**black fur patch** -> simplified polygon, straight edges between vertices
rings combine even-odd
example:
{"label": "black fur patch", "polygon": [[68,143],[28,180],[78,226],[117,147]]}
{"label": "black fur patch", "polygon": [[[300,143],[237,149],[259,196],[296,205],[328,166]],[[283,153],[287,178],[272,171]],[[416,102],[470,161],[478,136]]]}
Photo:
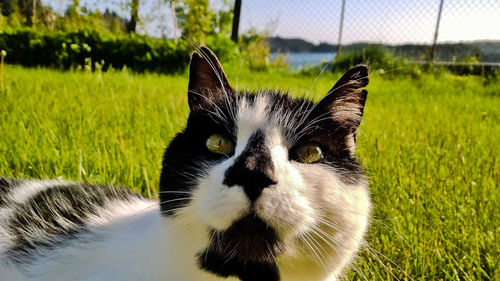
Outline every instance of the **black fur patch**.
{"label": "black fur patch", "polygon": [[[206,149],[205,141],[212,134],[221,134],[236,142],[235,116],[238,111],[238,101],[244,99],[253,104],[257,95],[246,92],[236,92],[231,88],[219,62],[213,53],[205,48],[200,48],[200,54],[194,54],[191,60],[188,99],[191,110],[185,130],[177,135],[172,141],[164,154],[160,182],[160,197],[162,214],[174,215],[176,211],[190,202],[190,192],[208,167],[232,155],[216,155]],[[368,84],[368,68],[363,65],[358,65],[346,73],[320,102],[314,103],[305,99],[292,98],[285,94],[274,91],[268,91],[270,114],[280,113],[284,118],[293,119],[282,123],[284,134],[292,145],[291,149],[306,142],[314,142],[319,144],[325,156],[321,163],[336,168],[343,180],[352,184],[363,177],[363,170],[351,153],[346,142],[346,137],[355,132],[362,117],[367,91],[360,89]],[[256,142],[252,146],[248,146],[246,156],[238,158],[238,162],[226,175],[225,184],[230,185],[238,184],[244,186],[245,191],[252,201],[259,197],[263,188],[273,183],[272,164],[262,144]],[[247,169],[253,160],[257,169]],[[342,114],[334,115],[338,109]],[[247,166],[246,170],[241,168]]]}
{"label": "black fur patch", "polygon": [[241,260],[259,262],[269,262],[273,261],[275,256],[283,252],[284,246],[278,237],[274,229],[252,212],[234,223],[227,229],[223,231],[213,231],[212,234],[211,248],[219,252],[228,256],[233,256]]}
{"label": "black fur patch", "polygon": [[211,235],[212,239],[208,248],[205,252],[199,255],[198,260],[201,268],[217,275],[225,277],[232,276],[236,276],[243,280],[279,280],[279,274],[276,263],[275,257],[284,251],[284,245],[279,239],[274,229],[254,214],[249,214],[236,222],[225,231],[212,231]]}
{"label": "black fur patch", "polygon": [[[256,94],[247,92],[241,93],[230,93],[226,96],[222,95],[201,107],[197,107],[190,112],[186,128],[173,139],[164,154],[160,182],[160,199],[162,213],[166,215],[174,215],[175,211],[191,202],[189,193],[196,185],[198,180],[209,166],[217,163],[233,155],[222,156],[209,151],[205,144],[207,138],[214,133],[225,135],[236,145],[236,122],[234,115],[238,109],[237,101],[244,98],[253,104]],[[302,125],[296,126],[297,122],[290,122],[283,124],[284,133],[292,142],[292,149],[306,142],[313,142],[319,144],[324,154],[324,158],[320,163],[333,167],[339,172],[341,179],[349,183],[355,183],[363,177],[363,170],[360,165],[350,152],[346,142],[346,136],[354,132],[351,127],[347,127],[332,118],[326,118],[330,113],[328,107],[314,110],[314,103],[304,99],[292,98],[284,93],[276,92],[268,92],[271,113],[282,110],[282,114],[292,112],[291,116],[297,121],[303,119]],[[244,183],[242,179],[228,178],[227,184],[236,183],[243,186],[247,186],[245,191],[253,201],[258,197],[262,190],[262,186],[273,181],[272,169],[259,167],[269,171],[264,172],[271,181],[263,180],[259,188],[251,187],[251,182]],[[261,158],[262,163],[272,163],[264,158],[266,151],[261,149],[262,156],[257,155],[258,147],[247,146],[250,154],[255,154],[255,158]],[[259,141],[253,144],[260,147]],[[222,121],[221,116],[227,117]]]}
{"label": "black fur patch", "polygon": [[12,187],[13,185],[12,181],[6,178],[0,177],[0,205],[2,205],[6,203],[6,196],[9,191]]}
{"label": "black fur patch", "polygon": [[198,255],[198,260],[201,267],[205,270],[225,278],[232,276],[236,276],[243,281],[279,281],[280,279],[279,272],[276,263],[242,261],[235,258],[230,258],[212,250],[208,250],[203,253]]}
{"label": "black fur patch", "polygon": [[253,203],[261,194],[263,189],[271,185],[276,184],[274,177],[273,165],[269,150],[265,145],[265,141],[263,133],[259,130],[251,137],[245,149],[230,168],[227,169],[223,183],[224,184],[230,187],[236,185],[243,186],[244,191]]}
{"label": "black fur patch", "polygon": [[[206,145],[206,141],[209,136],[213,134],[220,134],[225,136],[234,143],[236,138],[234,130],[235,126],[232,111],[224,101],[218,101],[217,103],[208,105],[208,108],[201,108],[190,113],[186,127],[183,132],[176,135],[169,145],[163,157],[161,177],[160,178],[160,204],[162,213],[166,215],[173,215],[178,208],[184,206],[190,202],[189,194],[185,193],[192,190],[200,177],[205,171],[206,166],[219,162],[232,155],[226,155],[216,154],[207,149]],[[221,115],[226,116],[227,120],[222,120],[214,114],[215,110],[219,110]]]}
{"label": "black fur patch", "polygon": [[6,226],[8,232],[16,246],[7,251],[8,257],[17,262],[25,262],[32,257],[32,251],[42,248],[50,248],[61,244],[73,238],[78,234],[86,230],[85,221],[91,215],[96,215],[98,210],[108,202],[116,200],[132,200],[130,199],[141,197],[127,189],[110,186],[104,186],[80,184],[71,184],[54,186],[39,192],[27,200],[21,205],[14,206],[12,215]]}

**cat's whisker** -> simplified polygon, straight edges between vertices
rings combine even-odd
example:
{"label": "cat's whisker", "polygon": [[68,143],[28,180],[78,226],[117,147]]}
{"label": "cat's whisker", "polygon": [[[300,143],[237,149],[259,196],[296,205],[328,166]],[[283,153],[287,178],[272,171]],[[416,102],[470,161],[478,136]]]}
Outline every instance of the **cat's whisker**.
{"label": "cat's whisker", "polygon": [[371,275],[371,279],[369,280],[373,280],[375,279],[375,275],[374,271],[370,268],[369,264],[363,259],[363,257],[358,255],[358,256],[354,258],[354,262],[352,263],[353,267],[359,261],[361,261],[369,271],[370,275]]}
{"label": "cat's whisker", "polygon": [[[398,236],[405,244],[407,246],[413,251],[411,252],[415,252],[411,244],[398,232],[382,221],[371,216],[367,214],[361,213],[361,212],[345,208],[331,208],[330,206],[330,210],[336,210],[344,212],[349,212],[349,213],[365,217],[369,217],[371,221],[379,224],[386,228]],[[341,230],[338,225],[334,225],[332,221],[330,221],[326,220],[324,216],[321,216],[316,218],[319,222],[320,221],[326,225],[331,227],[337,230]]]}
{"label": "cat's whisker", "polygon": [[[305,241],[309,241],[311,243],[306,242],[309,246],[315,256],[316,256],[317,260],[324,269],[326,273],[328,270],[324,260],[324,256],[322,252],[317,248],[315,243],[312,242],[315,241],[308,233],[303,233],[305,240]],[[321,257],[319,256],[320,254],[321,256]]]}
{"label": "cat's whisker", "polygon": [[317,220],[323,224],[332,228],[337,231],[341,231],[342,229],[340,225],[334,224],[334,222],[326,220],[321,217],[317,217],[316,220]]}
{"label": "cat's whisker", "polygon": [[180,201],[185,200],[183,201],[188,201],[193,199],[193,197],[184,197],[182,198],[176,198],[172,199],[159,202],[159,206],[160,205],[173,202]]}
{"label": "cat's whisker", "polygon": [[[327,61],[329,62],[325,64],[324,65],[319,73],[306,93],[306,97],[309,97],[309,93],[310,94],[312,89],[316,84],[319,80],[321,76],[328,66],[330,65],[331,61]],[[333,50],[330,52],[333,53]]]}
{"label": "cat's whisker", "polygon": [[183,191],[171,190],[167,190],[165,191],[161,191],[157,192],[161,194],[163,193],[167,193],[180,194],[190,194],[193,192],[191,191]]}
{"label": "cat's whisker", "polygon": [[159,202],[155,202],[149,206],[142,209],[137,212],[140,213],[141,213],[149,209],[154,207],[159,206]]}
{"label": "cat's whisker", "polygon": [[[205,174],[205,172],[202,168],[196,169],[192,169],[198,171],[198,174],[191,173],[186,171],[180,171],[177,169],[175,169],[169,165],[164,163],[163,166],[166,170],[173,172],[177,175],[182,177],[190,181],[189,183],[192,185],[196,184],[199,180],[199,178]],[[198,157],[197,160],[199,161],[199,165],[204,165],[203,160],[205,159],[201,157]]]}
{"label": "cat's whisker", "polygon": [[275,255],[272,250],[271,247],[268,242],[264,240],[265,244],[270,256],[272,257],[275,263],[279,270],[279,266],[280,267]]}
{"label": "cat's whisker", "polygon": [[314,261],[316,260],[316,257],[313,257],[311,254],[311,250],[306,244],[304,240],[303,234],[298,234],[294,242],[294,245],[304,254],[311,260]]}
{"label": "cat's whisker", "polygon": [[241,71],[244,63],[248,54],[248,48],[245,52],[245,54],[241,60],[237,76],[236,83],[236,91],[239,92],[239,80]]}
{"label": "cat's whisker", "polygon": [[238,241],[231,251],[228,251],[230,252],[226,254],[225,262],[224,260],[223,265],[230,261],[230,260],[236,256],[238,245],[239,247],[240,241]]}
{"label": "cat's whisker", "polygon": [[[368,245],[364,246],[371,251],[373,251],[376,255],[380,255],[381,256],[395,266],[407,277],[411,280],[414,281],[413,277],[412,277],[403,269],[395,262],[391,259],[386,256],[372,247]],[[394,274],[393,276],[395,277]]]}
{"label": "cat's whisker", "polygon": [[160,214],[167,214],[171,212],[176,212],[184,209],[188,206],[180,206],[182,207],[172,208],[165,210],[161,211]]}
{"label": "cat's whisker", "polygon": [[[314,233],[335,251],[339,257],[342,257],[345,261],[349,262],[349,259],[345,257],[339,252],[335,246],[335,244],[343,244],[330,234],[327,233],[318,226],[313,224],[312,229],[313,233]],[[355,264],[352,264],[353,269],[366,280],[368,281],[368,279],[365,274],[361,273],[363,272],[357,268]],[[359,242],[363,242],[358,239],[354,239]],[[322,223],[328,223],[330,222],[324,221]]]}
{"label": "cat's whisker", "polygon": [[[294,139],[296,141],[303,137],[303,136],[307,134],[311,131],[316,129],[316,127],[313,128],[314,125],[326,120],[331,120],[332,116],[331,118],[330,113],[325,113],[310,121],[312,122],[307,123],[305,127],[297,133]],[[328,115],[328,117],[326,117],[323,116]],[[320,118],[323,117],[325,118]]]}
{"label": "cat's whisker", "polygon": [[[193,280],[213,279],[218,274],[247,280],[268,279],[267,272],[275,279],[310,273],[323,280],[328,276],[338,276],[350,262],[364,241],[363,236],[368,227],[370,197],[366,188],[367,182],[360,165],[355,159],[348,159],[335,153],[346,141],[343,130],[356,131],[364,105],[364,97],[360,91],[367,81],[358,82],[353,78],[367,73],[367,67],[358,66],[339,79],[347,91],[339,91],[340,101],[335,94],[321,106],[308,100],[285,95],[280,89],[239,92],[239,83],[234,93],[218,60],[211,51],[183,37],[197,49],[191,60],[188,100],[191,111],[186,128],[173,138],[163,157],[158,201],[153,204],[151,200],[130,192],[104,189],[98,186],[77,186],[81,189],[68,187],[77,196],[78,204],[63,204],[64,211],[58,212],[59,202],[73,202],[70,196],[62,191],[44,199],[51,204],[44,212],[53,212],[51,216],[62,221],[43,220],[45,213],[35,208],[20,212],[25,220],[37,220],[31,223],[35,232],[50,235],[55,228],[58,232],[78,231],[87,214],[99,221],[101,209],[106,224],[109,214],[129,217],[142,213],[139,217],[125,220],[126,224],[111,222],[109,239],[121,239],[117,243],[95,244],[99,249],[93,253],[118,252],[117,259],[122,258],[124,250],[142,257],[150,255],[157,261],[172,260],[191,263],[186,266],[167,261],[153,276],[161,278],[173,271],[173,276],[193,276]],[[127,276],[142,271],[151,259],[143,258],[131,265],[124,256],[120,263],[127,265],[116,268]],[[16,234],[33,245],[39,237],[33,234],[21,223],[16,229]],[[231,144],[228,149],[221,139],[212,147],[206,136],[221,134]],[[78,269],[78,263],[87,261],[70,251],[79,250],[78,246],[70,249],[69,254],[76,259],[69,262]],[[325,65],[307,91],[308,97],[328,65]],[[352,266],[363,280],[368,280],[357,263]],[[333,213],[335,206],[346,207],[337,219]],[[287,240],[286,233],[293,233],[298,229],[309,229]],[[319,142],[310,147],[297,142],[302,141]],[[31,186],[27,193],[36,193],[40,186]],[[328,161],[313,161],[323,154]],[[56,269],[66,264],[51,261]],[[380,260],[380,255],[370,249],[366,249]],[[240,65],[238,80],[245,60],[246,54]],[[0,179],[0,189],[3,193],[4,180]],[[337,122],[323,122],[332,118],[338,118]],[[315,218],[312,214],[321,213],[326,215]],[[358,216],[347,209],[364,213]],[[67,219],[66,210],[73,211]],[[153,212],[141,213],[153,207]],[[342,166],[334,161],[344,161]],[[128,242],[126,249],[120,245]],[[29,200],[36,204],[41,200]],[[292,263],[284,266],[283,261]]]}
{"label": "cat's whisker", "polygon": [[[318,263],[319,258],[320,257],[316,255],[315,251],[309,243],[307,239],[306,241],[305,233],[303,233],[298,236],[300,238],[300,242],[302,242],[306,247],[306,249],[303,249],[305,253],[309,256],[310,259],[316,263]],[[312,255],[314,256],[311,256]]]}
{"label": "cat's whisker", "polygon": [[[349,259],[344,256],[343,254],[338,251],[334,244],[339,244],[339,241],[338,241],[333,237],[327,233],[317,226],[313,225],[312,227],[313,227],[312,231],[321,239],[334,250],[336,254],[347,262],[349,262]],[[363,274],[353,263],[353,269],[359,274],[367,281],[368,281],[368,279],[365,274]],[[325,239],[324,235],[325,236],[327,237]]]}
{"label": "cat's whisker", "polygon": [[[380,259],[379,257],[378,259],[378,255],[380,255],[386,259],[404,273],[409,279],[413,280],[413,278],[409,275],[396,263],[384,255],[373,248],[367,245],[364,246],[368,248],[368,250],[374,252],[371,254],[377,255],[377,258],[380,263],[385,267],[386,267]],[[333,228],[338,230],[338,226],[333,225],[332,222],[326,220],[322,218],[318,218],[316,219],[325,225]],[[334,240],[335,241],[334,237],[317,228],[314,229],[319,230],[330,239]],[[358,242],[363,242],[362,239],[356,237],[352,237],[352,239],[356,240]],[[390,272],[390,274],[394,276],[397,280],[397,277],[393,274],[395,273]],[[389,273],[388,269],[385,270]]]}
{"label": "cat's whisker", "polygon": [[376,259],[383,268],[386,273],[388,276],[390,275],[396,279],[396,280],[400,281],[400,280],[383,262],[375,253],[370,251],[369,249],[365,248],[366,252]]}
{"label": "cat's whisker", "polygon": [[[353,78],[350,79],[345,83],[333,88],[329,91],[328,91],[326,95],[321,98],[320,100],[313,104],[313,105],[307,112],[303,118],[303,119],[307,119],[317,106],[319,104],[332,93],[355,81],[360,81],[371,77],[378,76],[376,75],[378,74],[371,75],[370,74],[365,76],[364,76],[352,79]],[[378,75],[382,75],[383,74],[379,74]]]}
{"label": "cat's whisker", "polygon": [[[191,93],[203,98],[210,103],[214,107],[216,111],[211,111],[207,108],[203,108],[203,110],[207,112],[211,115],[215,116],[221,121],[225,124],[229,126],[229,119],[227,115],[224,112],[214,101],[210,100],[207,96],[203,94],[190,89],[188,89],[188,93]],[[230,104],[229,106],[228,104],[228,108],[231,108]]]}

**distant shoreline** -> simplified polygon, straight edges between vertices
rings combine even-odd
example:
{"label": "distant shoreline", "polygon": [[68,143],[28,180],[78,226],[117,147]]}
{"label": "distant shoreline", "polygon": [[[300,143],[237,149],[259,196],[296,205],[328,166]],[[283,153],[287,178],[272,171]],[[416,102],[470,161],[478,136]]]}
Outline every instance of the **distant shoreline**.
{"label": "distant shoreline", "polygon": [[[482,41],[461,42],[453,43],[438,43],[436,50],[436,59],[446,61],[459,61],[471,59],[476,59],[480,62],[500,62],[500,41],[496,40],[488,41]],[[339,47],[335,44],[325,43],[314,44],[303,39],[295,38],[269,37],[270,53],[291,54],[300,53],[304,54],[325,53],[335,53]],[[430,51],[431,45],[427,44],[386,44],[365,42],[342,45],[342,51],[360,51],[365,48],[371,46],[380,46],[396,54],[415,60],[424,60],[428,55]]]}
{"label": "distant shoreline", "polygon": [[[315,52],[313,53],[288,53],[285,55],[285,59],[291,69],[296,70],[306,67],[312,67],[320,65],[324,62],[332,62],[336,55],[336,52]],[[271,53],[271,59],[275,59],[278,56],[282,54],[278,53]]]}

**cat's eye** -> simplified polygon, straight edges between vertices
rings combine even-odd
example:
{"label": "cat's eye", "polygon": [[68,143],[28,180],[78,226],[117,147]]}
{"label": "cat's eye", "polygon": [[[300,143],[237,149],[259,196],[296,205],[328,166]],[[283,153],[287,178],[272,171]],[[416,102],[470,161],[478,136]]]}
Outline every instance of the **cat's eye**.
{"label": "cat's eye", "polygon": [[308,164],[315,163],[323,159],[323,154],[321,149],[318,145],[314,144],[306,144],[299,147],[295,150],[295,157],[298,162],[304,163]]}
{"label": "cat's eye", "polygon": [[218,154],[227,154],[231,153],[233,149],[233,145],[231,141],[229,139],[222,135],[218,134],[213,134],[207,138],[206,143],[206,147],[211,151]]}

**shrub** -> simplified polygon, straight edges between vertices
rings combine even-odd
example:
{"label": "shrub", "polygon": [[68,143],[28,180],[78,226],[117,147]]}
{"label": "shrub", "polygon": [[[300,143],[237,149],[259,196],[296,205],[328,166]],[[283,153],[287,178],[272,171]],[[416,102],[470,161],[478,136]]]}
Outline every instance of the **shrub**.
{"label": "shrub", "polygon": [[224,61],[229,61],[234,59],[238,57],[239,53],[238,47],[236,43],[234,43],[229,37],[218,35],[216,35],[211,37],[207,38],[206,43],[207,47],[209,47],[217,56],[219,60]]}
{"label": "shrub", "polygon": [[360,50],[347,50],[342,52],[337,55],[332,64],[333,71],[344,71],[348,69],[354,65],[362,63],[369,63],[372,69],[376,69],[385,70],[393,69],[405,64],[403,59],[397,58],[386,48],[378,45],[374,45],[363,48]]}
{"label": "shrub", "polygon": [[[60,32],[44,33],[28,29],[0,30],[0,49],[5,49],[9,54],[5,62],[12,64],[20,64],[24,66],[37,66],[56,67],[66,69],[83,65],[87,59],[96,62],[104,61],[103,71],[110,67],[119,68],[126,67],[138,72],[151,71],[166,73],[179,72],[187,68],[192,47],[185,41],[175,45],[174,41],[157,39],[137,34],[125,35],[116,35],[100,33],[94,30],[83,30],[72,32]],[[224,59],[232,57],[237,50],[235,45],[229,39],[221,38],[214,38],[209,40],[209,44],[219,56]]]}

